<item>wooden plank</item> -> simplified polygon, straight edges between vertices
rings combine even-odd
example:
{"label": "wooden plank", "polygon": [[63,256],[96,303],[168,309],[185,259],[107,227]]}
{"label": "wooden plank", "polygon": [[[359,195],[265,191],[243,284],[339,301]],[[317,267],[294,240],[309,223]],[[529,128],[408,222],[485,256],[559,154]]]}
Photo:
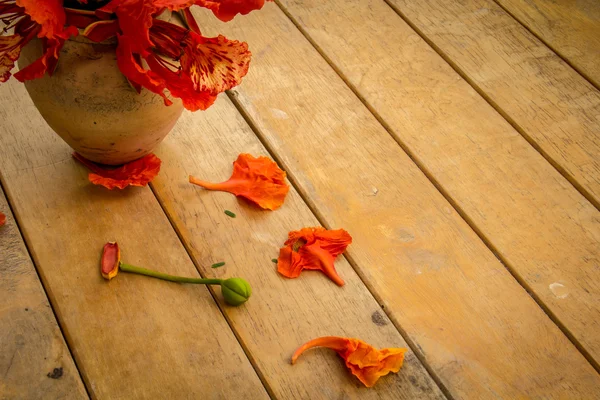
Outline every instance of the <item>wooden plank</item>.
{"label": "wooden plank", "polygon": [[458,398],[579,397],[599,392],[599,379],[596,372],[527,294],[380,125],[277,7],[269,4],[259,12],[223,25],[204,12],[196,11],[204,33],[210,36],[220,32],[229,37],[248,41],[254,54],[252,67],[244,83],[231,94],[259,133],[300,188],[300,192],[328,227],[343,227],[353,235],[354,241],[348,252],[361,276],[396,324],[404,330],[451,394]]}
{"label": "wooden plank", "polygon": [[[341,289],[320,273],[305,272],[299,279],[290,280],[279,275],[271,259],[277,258],[289,231],[320,225],[299,195],[292,188],[283,207],[274,212],[262,211],[227,193],[209,192],[186,183],[189,173],[216,182],[227,179],[232,169],[232,163],[242,151],[265,156],[266,151],[232,104],[224,97],[206,112],[184,115],[157,153],[163,161],[161,173],[151,185],[203,273],[220,276],[243,276],[253,283],[253,297],[242,310],[232,310],[228,315],[241,340],[274,396],[283,399],[425,399],[444,398],[439,389],[415,356],[410,351],[401,372],[383,378],[368,391],[348,372],[335,354],[329,351],[315,351],[305,355],[295,366],[290,364],[290,356],[301,344],[316,337],[331,335],[360,338],[377,347],[408,347],[402,337],[348,263],[341,256],[335,267],[347,283]],[[226,261],[225,266],[211,271],[211,264]],[[225,214],[224,209],[236,213],[235,220]]]}
{"label": "wooden plank", "polygon": [[[558,318],[596,360],[600,359],[600,271],[597,267],[600,256],[600,213],[589,203],[480,97],[384,3],[378,0],[358,2],[350,0],[336,0],[325,3],[314,0],[295,1],[282,0],[283,5],[390,129],[393,135],[407,147],[424,168],[448,194],[509,266]],[[442,15],[432,6],[428,18]],[[336,38],[344,38],[343,46]]]}
{"label": "wooden plank", "polygon": [[263,386],[207,289],[199,285],[180,285],[123,273],[108,283],[100,276],[98,263],[103,243],[112,240],[119,242],[125,262],[179,275],[194,276],[198,273],[157,201],[149,188],[133,188],[122,191],[110,191],[91,185],[87,180],[87,171],[71,158],[71,150],[53,133],[36,111],[22,84],[14,81],[0,85],[0,121],[0,169],[25,236],[87,387],[94,398],[108,399],[161,398],[268,398]]}
{"label": "wooden plank", "polygon": [[564,58],[581,73],[598,87],[600,86],[600,3],[596,0],[558,1],[538,0],[494,0],[523,24],[545,43]]}
{"label": "wooden plank", "polygon": [[428,0],[416,2],[404,0],[387,0],[393,5],[467,78],[507,120],[511,121],[536,149],[540,151],[596,208],[600,207],[600,121],[597,116],[600,111],[600,92],[495,3],[491,0],[471,0],[458,2],[450,0]]}
{"label": "wooden plank", "polygon": [[40,399],[44,398],[63,399],[88,399],[85,388],[62,335],[43,289],[2,190],[0,187],[0,209],[7,217],[7,223],[0,228],[0,392],[0,399]]}

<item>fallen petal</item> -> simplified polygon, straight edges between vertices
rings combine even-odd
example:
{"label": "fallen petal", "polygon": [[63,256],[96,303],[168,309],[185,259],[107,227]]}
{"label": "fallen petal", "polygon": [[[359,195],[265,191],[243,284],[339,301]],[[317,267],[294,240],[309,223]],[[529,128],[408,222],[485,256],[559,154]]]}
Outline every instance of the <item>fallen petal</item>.
{"label": "fallen petal", "polygon": [[161,160],[153,154],[146,155],[146,156],[115,169],[105,169],[86,159],[77,153],[73,153],[73,157],[87,167],[91,171],[88,176],[91,183],[103,186],[111,190],[115,188],[123,189],[128,186],[145,186],[157,176],[160,170]]}
{"label": "fallen petal", "polygon": [[379,350],[361,340],[357,339],[329,336],[311,340],[298,348],[292,357],[292,365],[296,362],[299,356],[305,351],[311,348],[318,347],[324,347],[332,349],[336,351],[340,357],[344,359],[346,365],[355,376],[367,387],[372,387],[380,377],[388,374],[391,372],[397,373],[401,368],[403,364],[406,348],[388,348]]}
{"label": "fallen petal", "polygon": [[189,182],[210,190],[225,191],[247,199],[264,209],[274,210],[281,207],[289,190],[289,186],[285,182],[286,173],[279,168],[276,163],[266,157],[260,157],[256,158],[248,154],[240,154],[238,158],[234,163],[234,169],[232,175],[228,181],[220,183],[212,183],[200,180],[190,175]]}
{"label": "fallen petal", "polygon": [[328,230],[319,227],[317,228],[304,228],[298,231],[293,231],[288,234],[288,239],[280,250],[280,253],[277,265],[277,269],[280,274],[289,278],[297,278],[304,269],[313,270],[320,270],[335,283],[340,286],[344,286],[344,281],[338,274],[334,266],[334,262],[336,257],[344,252],[347,247],[352,241],[352,237],[344,229],[332,230]]}

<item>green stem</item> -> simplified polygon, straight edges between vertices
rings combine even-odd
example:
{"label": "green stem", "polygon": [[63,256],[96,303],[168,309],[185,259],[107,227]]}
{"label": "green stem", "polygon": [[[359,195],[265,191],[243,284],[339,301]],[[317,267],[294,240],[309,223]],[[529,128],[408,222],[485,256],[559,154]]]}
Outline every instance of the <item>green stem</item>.
{"label": "green stem", "polygon": [[120,270],[127,272],[148,276],[168,281],[183,283],[205,284],[212,285],[221,285],[222,281],[221,279],[214,279],[192,278],[175,276],[159,272],[154,271],[139,267],[131,265],[121,262],[119,266]]}

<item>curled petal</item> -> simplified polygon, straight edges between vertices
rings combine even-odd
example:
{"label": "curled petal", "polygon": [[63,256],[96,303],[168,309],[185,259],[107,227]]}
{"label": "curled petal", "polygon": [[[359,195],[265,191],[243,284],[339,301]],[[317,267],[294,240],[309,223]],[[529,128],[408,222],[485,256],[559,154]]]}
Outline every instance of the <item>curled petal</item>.
{"label": "curled petal", "polygon": [[0,226],[4,225],[6,222],[6,215],[1,212],[0,213]]}
{"label": "curled petal", "polygon": [[88,25],[83,32],[83,36],[94,42],[101,42],[110,38],[116,36],[119,30],[119,25],[117,20],[103,20],[99,21],[96,21]]}
{"label": "curled petal", "polygon": [[90,171],[88,178],[92,184],[103,186],[111,190],[115,188],[123,189],[128,186],[145,186],[157,176],[160,170],[161,160],[153,154],[148,155],[139,159],[126,164],[118,168],[108,170],[100,167],[77,153],[73,153],[73,157],[91,170]]}
{"label": "curled petal", "polygon": [[380,377],[388,374],[391,372],[397,373],[402,367],[404,359],[404,355],[407,349],[403,348],[390,348],[378,350],[365,342],[357,339],[329,336],[331,337],[323,337],[311,340],[298,348],[292,357],[292,363],[294,364],[302,353],[308,349],[316,347],[324,347],[332,349],[336,351],[340,357],[344,359],[346,365],[355,376],[367,387],[372,387]]}
{"label": "curled petal", "polygon": [[326,230],[323,228],[304,228],[298,231],[293,231],[288,234],[288,239],[280,250],[277,266],[280,274],[289,278],[297,278],[304,269],[313,270],[320,270],[335,283],[340,286],[344,286],[344,281],[338,274],[334,266],[334,262],[336,257],[344,252],[347,247],[352,241],[351,237],[344,229],[334,230]]}
{"label": "curled petal", "polygon": [[289,186],[285,182],[286,173],[279,168],[276,163],[266,157],[260,157],[256,158],[249,154],[240,154],[234,164],[233,173],[228,181],[221,183],[211,183],[200,180],[191,176],[189,178],[190,183],[195,184],[209,190],[225,191],[247,199],[253,202],[263,209],[275,210],[282,205],[289,190]]}
{"label": "curled petal", "polygon": [[119,269],[120,259],[120,250],[118,244],[115,242],[109,242],[104,245],[101,260],[101,273],[104,278],[108,280],[114,278],[117,274]]}

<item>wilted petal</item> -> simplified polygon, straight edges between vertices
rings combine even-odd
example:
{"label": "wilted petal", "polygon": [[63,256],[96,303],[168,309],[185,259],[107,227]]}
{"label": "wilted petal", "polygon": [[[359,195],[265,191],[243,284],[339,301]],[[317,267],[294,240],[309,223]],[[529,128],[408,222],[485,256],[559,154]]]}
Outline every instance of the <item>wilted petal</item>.
{"label": "wilted petal", "polygon": [[22,46],[23,46],[24,38],[19,35],[11,35],[9,36],[0,36],[0,82],[5,82],[11,77],[11,71],[14,67],[15,61],[19,58]]}
{"label": "wilted petal", "polygon": [[331,337],[323,337],[311,340],[298,348],[292,357],[292,363],[295,363],[300,355],[308,349],[316,347],[324,347],[332,349],[336,351],[340,357],[344,359],[346,365],[357,378],[367,387],[372,387],[380,377],[388,374],[392,372],[396,373],[400,370],[403,364],[406,348],[390,348],[378,350],[365,342],[357,339],[329,336]]}
{"label": "wilted petal", "polygon": [[352,241],[351,237],[344,229],[334,230],[327,230],[323,228],[304,228],[298,231],[293,231],[288,234],[288,239],[285,243],[284,247],[280,249],[280,253],[277,265],[279,273],[289,278],[295,278],[299,276],[302,270],[306,269],[311,270],[320,270],[334,282],[340,286],[344,286],[344,281],[338,274],[334,266],[334,262],[336,257],[344,252],[347,247]]}
{"label": "wilted petal", "polygon": [[77,153],[73,153],[73,157],[91,170],[88,176],[89,181],[96,185],[100,185],[110,189],[118,188],[123,189],[128,186],[145,186],[157,176],[160,170],[161,164],[161,160],[153,154],[150,154],[137,160],[133,161],[115,169],[104,169],[92,162],[86,159]]}
{"label": "wilted petal", "polygon": [[189,177],[190,183],[196,184],[209,190],[225,191],[247,199],[253,202],[263,209],[267,209],[274,210],[281,207],[289,190],[289,186],[285,182],[286,173],[279,168],[276,163],[266,157],[260,157],[256,158],[249,154],[240,154],[234,164],[233,173],[228,181],[221,183],[211,183],[200,180],[191,176]]}

